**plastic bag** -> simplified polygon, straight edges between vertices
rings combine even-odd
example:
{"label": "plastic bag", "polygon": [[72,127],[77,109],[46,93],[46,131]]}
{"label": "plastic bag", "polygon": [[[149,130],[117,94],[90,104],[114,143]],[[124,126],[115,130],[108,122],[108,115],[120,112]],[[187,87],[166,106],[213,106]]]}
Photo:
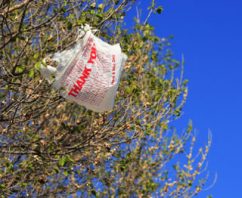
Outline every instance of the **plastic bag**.
{"label": "plastic bag", "polygon": [[49,65],[46,67],[41,65],[41,72],[44,77],[49,83],[53,83],[53,87],[59,90],[62,96],[68,100],[73,101],[87,108],[97,112],[110,111],[113,107],[116,94],[119,83],[120,76],[127,57],[122,51],[119,44],[111,45],[96,37],[92,32],[90,27],[87,24],[79,33],[79,37],[75,45],[70,49],[55,53],[51,59],[58,63],[57,69]]}

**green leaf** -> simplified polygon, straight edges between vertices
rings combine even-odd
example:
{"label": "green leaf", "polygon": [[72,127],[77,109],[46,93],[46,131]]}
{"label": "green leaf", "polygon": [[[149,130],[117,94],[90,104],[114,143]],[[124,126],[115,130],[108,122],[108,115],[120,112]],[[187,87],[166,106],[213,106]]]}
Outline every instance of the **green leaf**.
{"label": "green leaf", "polygon": [[0,189],[6,188],[5,187],[5,185],[4,184],[0,184]]}
{"label": "green leaf", "polygon": [[33,78],[35,73],[34,70],[35,69],[31,69],[29,72],[28,76],[31,78]]}
{"label": "green leaf", "polygon": [[66,156],[62,156],[59,160],[58,162],[59,166],[63,167],[66,163],[67,161],[67,160]]}
{"label": "green leaf", "polygon": [[35,53],[33,57],[36,61],[39,57],[39,53],[36,53],[36,55]]}
{"label": "green leaf", "polygon": [[41,62],[37,62],[37,64],[36,62],[34,66],[35,68],[35,69],[39,71],[40,70]]}
{"label": "green leaf", "polygon": [[161,6],[159,6],[156,10],[157,13],[160,14],[163,12],[163,7]]}
{"label": "green leaf", "polygon": [[9,163],[7,169],[8,172],[12,172],[14,169],[14,167],[12,163]]}
{"label": "green leaf", "polygon": [[98,5],[98,8],[102,10],[104,7],[104,5],[102,3]]}
{"label": "green leaf", "polygon": [[62,173],[66,176],[68,176],[70,174],[66,171],[65,171]]}
{"label": "green leaf", "polygon": [[187,85],[189,81],[187,79],[183,81],[183,85],[186,86]]}
{"label": "green leaf", "polygon": [[19,185],[22,187],[27,187],[28,185],[28,183],[24,182]]}
{"label": "green leaf", "polygon": [[91,8],[95,8],[96,7],[96,3],[95,2],[90,5]]}
{"label": "green leaf", "polygon": [[53,169],[55,173],[59,173],[59,169],[56,165]]}
{"label": "green leaf", "polygon": [[24,66],[17,66],[15,70],[17,73],[22,73],[24,70]]}

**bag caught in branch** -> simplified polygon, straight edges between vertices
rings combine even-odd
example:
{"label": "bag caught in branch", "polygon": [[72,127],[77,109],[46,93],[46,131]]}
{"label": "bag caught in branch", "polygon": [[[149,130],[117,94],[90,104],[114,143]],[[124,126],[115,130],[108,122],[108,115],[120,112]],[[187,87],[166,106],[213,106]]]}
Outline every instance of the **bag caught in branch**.
{"label": "bag caught in branch", "polygon": [[60,90],[61,95],[68,100],[73,101],[93,111],[100,112],[112,110],[118,86],[121,73],[127,57],[122,51],[119,44],[111,45],[103,41],[95,36],[87,24],[79,33],[79,36],[75,45],[70,49],[55,53],[52,58],[52,60],[57,62],[58,66],[56,68],[49,65],[47,67],[42,65],[41,68],[41,73],[48,82],[53,84],[54,88]]}

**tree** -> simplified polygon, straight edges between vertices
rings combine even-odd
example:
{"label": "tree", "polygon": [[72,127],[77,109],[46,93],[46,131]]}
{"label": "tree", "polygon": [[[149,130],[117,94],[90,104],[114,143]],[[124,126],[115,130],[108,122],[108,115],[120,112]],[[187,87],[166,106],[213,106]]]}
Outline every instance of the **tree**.
{"label": "tree", "polygon": [[[157,196],[162,197],[191,197],[199,192],[205,183],[207,177],[200,177],[211,141],[195,155],[193,150],[196,139],[192,132],[192,124],[188,125],[187,130],[183,132],[177,132],[171,122],[180,117],[187,95],[187,81],[182,78],[182,63],[174,59],[170,49],[169,39],[160,38],[154,34],[154,28],[148,23],[148,19],[152,13],[158,14],[162,13],[162,7],[158,5],[152,0],[147,19],[143,22],[136,16],[134,27],[128,30],[123,27],[126,12],[134,5],[135,0],[105,0],[101,2],[77,0],[48,0],[44,1],[26,0],[20,1],[12,0],[8,1],[2,0],[0,7],[0,23],[1,27],[0,56],[1,69],[0,75],[0,194],[4,197],[12,196],[19,197],[63,197],[76,194],[83,197],[112,197],[116,196],[127,197]],[[41,76],[39,71],[40,65],[46,56],[70,47],[74,44],[79,27],[87,23],[99,30],[96,34],[104,40],[110,43],[120,43],[124,52],[128,55],[128,60],[125,66],[113,111],[100,114],[91,111],[63,99],[56,90],[53,90]]]}

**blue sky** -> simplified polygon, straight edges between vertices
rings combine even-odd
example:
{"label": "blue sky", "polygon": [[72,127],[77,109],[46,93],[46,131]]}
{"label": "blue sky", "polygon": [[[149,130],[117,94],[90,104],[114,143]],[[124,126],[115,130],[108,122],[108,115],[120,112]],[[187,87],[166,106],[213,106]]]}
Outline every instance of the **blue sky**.
{"label": "blue sky", "polygon": [[[218,177],[217,181],[214,187],[208,191],[202,193],[197,197],[202,198],[212,194],[215,198],[219,197],[228,198],[238,198],[242,197],[242,135],[241,127],[242,121],[242,21],[242,1],[236,0],[231,1],[227,0],[164,0],[160,2],[164,9],[163,15],[153,16],[149,21],[155,26],[156,32],[159,36],[165,36],[174,35],[172,42],[172,49],[179,59],[183,53],[185,60],[185,76],[189,81],[189,95],[188,100],[184,109],[184,116],[180,119],[186,123],[191,117],[200,143],[205,143],[209,129],[211,130],[213,137],[212,147],[210,151],[208,159],[211,178],[217,173]],[[143,1],[139,6],[145,9],[149,1]]]}

